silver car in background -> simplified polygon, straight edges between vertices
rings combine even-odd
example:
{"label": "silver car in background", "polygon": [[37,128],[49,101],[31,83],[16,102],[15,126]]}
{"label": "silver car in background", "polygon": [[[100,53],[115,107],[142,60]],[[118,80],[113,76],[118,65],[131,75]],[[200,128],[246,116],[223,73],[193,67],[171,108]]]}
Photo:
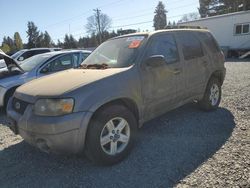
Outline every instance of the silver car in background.
{"label": "silver car in background", "polygon": [[78,67],[83,61],[91,52],[86,50],[66,50],[64,51],[58,51],[52,52],[36,55],[26,60],[25,59],[21,65],[17,65],[16,61],[2,52],[0,52],[0,57],[2,57],[6,63],[7,67],[0,69],[0,107],[5,107],[9,99],[13,94],[15,92],[16,88],[25,83],[29,81],[49,74],[68,69]]}

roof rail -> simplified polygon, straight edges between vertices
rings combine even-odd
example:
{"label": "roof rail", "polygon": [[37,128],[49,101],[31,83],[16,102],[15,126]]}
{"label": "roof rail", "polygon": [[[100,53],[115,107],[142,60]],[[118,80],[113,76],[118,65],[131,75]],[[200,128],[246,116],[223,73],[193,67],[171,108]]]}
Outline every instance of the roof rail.
{"label": "roof rail", "polygon": [[166,27],[165,25],[165,29],[208,29],[205,27],[200,26],[196,26],[182,25],[173,25],[175,26],[171,25],[167,25]]}

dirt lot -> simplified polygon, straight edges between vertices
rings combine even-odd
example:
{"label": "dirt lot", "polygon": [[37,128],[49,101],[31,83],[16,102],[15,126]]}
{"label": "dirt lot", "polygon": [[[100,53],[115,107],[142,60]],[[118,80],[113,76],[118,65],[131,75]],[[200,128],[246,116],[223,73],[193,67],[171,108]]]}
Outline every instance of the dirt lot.
{"label": "dirt lot", "polygon": [[148,123],[142,128],[136,145],[130,156],[120,164],[110,167],[101,167],[95,166],[84,158],[73,156],[60,156],[43,153],[23,142],[21,138],[12,134],[10,130],[4,126],[5,122],[5,116],[0,114],[0,187],[119,187],[226,187],[250,187],[250,62],[226,62],[227,74],[225,82],[223,86],[223,98],[220,107],[217,111],[208,113],[200,111],[194,104],[190,104],[168,113],[163,116]]}

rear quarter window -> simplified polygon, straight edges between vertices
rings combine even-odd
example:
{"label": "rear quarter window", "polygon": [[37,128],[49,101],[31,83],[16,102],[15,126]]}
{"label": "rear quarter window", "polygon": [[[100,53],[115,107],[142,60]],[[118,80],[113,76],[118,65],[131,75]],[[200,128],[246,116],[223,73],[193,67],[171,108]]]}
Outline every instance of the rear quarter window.
{"label": "rear quarter window", "polygon": [[198,34],[201,40],[204,41],[205,45],[209,48],[211,52],[215,53],[220,52],[220,48],[218,47],[217,43],[214,38],[210,33],[206,32],[198,32]]}
{"label": "rear quarter window", "polygon": [[192,33],[190,32],[184,32],[180,33],[177,33],[177,35],[182,47],[182,50],[184,57],[185,60],[189,60],[200,57],[204,56],[202,45],[198,38]]}

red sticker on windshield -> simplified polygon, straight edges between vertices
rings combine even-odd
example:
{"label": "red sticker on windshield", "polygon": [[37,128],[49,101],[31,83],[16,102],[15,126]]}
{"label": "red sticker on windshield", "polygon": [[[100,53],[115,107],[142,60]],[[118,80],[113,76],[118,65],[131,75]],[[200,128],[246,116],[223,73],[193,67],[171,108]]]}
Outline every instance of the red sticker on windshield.
{"label": "red sticker on windshield", "polygon": [[134,48],[138,48],[140,46],[141,42],[141,40],[135,40],[131,42],[128,48],[132,48],[133,49]]}

